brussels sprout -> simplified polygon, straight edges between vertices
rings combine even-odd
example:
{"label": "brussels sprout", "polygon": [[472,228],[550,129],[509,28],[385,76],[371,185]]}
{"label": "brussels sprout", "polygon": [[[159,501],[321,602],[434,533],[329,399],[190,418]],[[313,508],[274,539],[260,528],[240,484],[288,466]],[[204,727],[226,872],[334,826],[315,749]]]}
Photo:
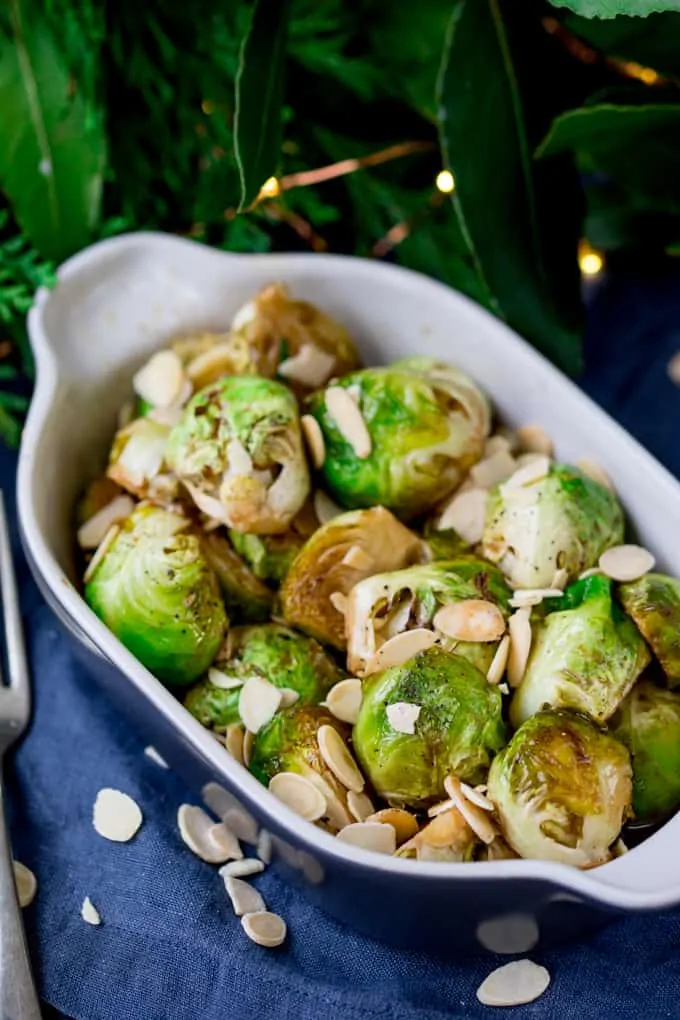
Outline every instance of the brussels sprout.
{"label": "brussels sprout", "polygon": [[671,687],[680,686],[680,580],[658,573],[650,573],[635,581],[619,586],[619,594],[626,612],[632,617],[657,658]]}
{"label": "brussels sprout", "polygon": [[529,484],[516,485],[512,478],[492,489],[488,503],[486,523],[482,543],[482,554],[499,566],[515,587],[538,588],[550,586],[556,570],[565,568],[571,581],[583,571],[595,565],[604,550],[622,542],[624,525],[621,507],[612,492],[574,467],[552,463],[547,474]]}
{"label": "brussels sprout", "polygon": [[[488,684],[484,676],[464,658],[432,646],[399,666],[394,666],[366,680],[359,716],[353,732],[354,749],[359,761],[378,794],[393,805],[423,807],[444,794],[444,781],[450,773],[473,784],[484,779],[491,759],[505,744],[505,726],[502,719],[502,699],[497,687]],[[402,702],[420,707],[413,734],[396,731],[389,722],[387,707]]]}
{"label": "brussels sprout", "polygon": [[358,406],[370,438],[370,453],[360,457],[339,429],[337,420],[328,411],[326,390],[314,395],[309,406],[324,434],[326,455],[322,471],[328,491],[345,507],[364,507],[381,503],[405,519],[426,511],[457,486],[470,466],[481,457],[490,423],[488,403],[479,389],[460,371],[427,358],[409,358],[387,367],[368,369],[345,376],[332,385],[349,391]]}
{"label": "brussels sprout", "polygon": [[680,694],[663,689],[644,678],[634,687],[610,722],[610,732],[630,750],[633,770],[633,810],[637,821],[645,822],[662,818],[680,807]]}
{"label": "brussels sprout", "polygon": [[170,435],[166,452],[167,462],[187,488],[200,509],[238,531],[262,534],[284,532],[304,503],[309,491],[309,477],[302,441],[297,404],[293,395],[280,383],[254,376],[230,376],[194,395]]}
{"label": "brussels sprout", "polygon": [[[465,600],[488,600],[498,605],[504,612],[508,612],[508,601],[512,594],[499,570],[481,559],[463,556],[453,560],[415,566],[387,573],[375,574],[357,583],[349,593],[346,617],[349,671],[363,677],[376,652],[383,643],[397,634],[412,628],[430,627],[437,610],[445,605]],[[443,647],[465,657],[485,673],[490,667],[498,642],[460,642],[442,635],[438,643]]]}
{"label": "brussels sprout", "polygon": [[268,621],[272,613],[274,598],[273,592],[255,576],[223,535],[215,531],[203,533],[202,538],[204,552],[218,579],[224,602],[231,619],[238,622],[255,623]]}
{"label": "brussels sprout", "polygon": [[216,577],[203,553],[200,539],[186,518],[160,508],[142,504],[124,522],[85,587],[85,599],[94,611],[132,653],[153,673],[168,684],[183,685],[191,683],[207,669],[219,648],[228,624]]}
{"label": "brussels sprout", "polygon": [[488,778],[487,796],[495,804],[505,840],[521,857],[558,861],[584,869],[604,863],[611,858],[610,847],[617,838],[630,810],[632,790],[630,756],[624,746],[581,714],[560,710],[541,712],[524,723],[492,763]]}
{"label": "brussels sprout", "polygon": [[423,530],[423,543],[428,559],[434,562],[453,559],[470,551],[470,545],[461,538],[454,529],[437,530],[432,521],[428,520]]}
{"label": "brussels sprout", "polygon": [[386,508],[375,508],[342,514],[319,528],[305,544],[294,560],[280,591],[280,597],[283,616],[286,621],[322,641],[341,649],[346,647],[345,618],[332,597],[337,594],[345,597],[358,581],[378,571],[397,569],[417,561],[422,555],[422,546],[417,536],[404,526]]}
{"label": "brussels sprout", "polygon": [[[279,688],[288,688],[299,694],[299,704],[315,704],[321,702],[334,684],[343,679],[345,675],[317,642],[280,625],[267,624],[258,626],[232,628],[229,633],[226,656],[219,655],[214,663],[214,667],[231,679],[244,681],[252,675],[260,675]],[[208,676],[191,689],[185,699],[185,706],[203,725],[220,728],[240,721],[238,706],[241,687],[225,688],[214,685]]]}
{"label": "brussels sprout", "polygon": [[546,615],[543,621],[535,622],[532,649],[524,677],[513,698],[510,710],[511,723],[516,727],[543,708],[572,708],[586,713],[599,723],[605,722],[614,712],[650,660],[649,651],[632,623],[613,600],[611,579],[599,574],[584,579],[569,587],[561,598],[545,600],[544,605]]}
{"label": "brussels sprout", "polygon": [[233,546],[249,566],[256,578],[278,584],[283,581],[295,557],[305,543],[305,538],[291,528],[283,534],[264,536],[240,533],[232,529],[229,534]]}

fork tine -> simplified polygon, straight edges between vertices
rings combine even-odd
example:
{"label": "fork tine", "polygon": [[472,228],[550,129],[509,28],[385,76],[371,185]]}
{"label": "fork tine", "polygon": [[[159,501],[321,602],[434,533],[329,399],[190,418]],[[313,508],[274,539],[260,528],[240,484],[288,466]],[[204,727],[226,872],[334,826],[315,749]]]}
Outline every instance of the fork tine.
{"label": "fork tine", "polygon": [[0,588],[2,595],[4,632],[8,672],[8,686],[19,695],[27,712],[29,704],[29,677],[17,589],[3,492],[0,489]]}

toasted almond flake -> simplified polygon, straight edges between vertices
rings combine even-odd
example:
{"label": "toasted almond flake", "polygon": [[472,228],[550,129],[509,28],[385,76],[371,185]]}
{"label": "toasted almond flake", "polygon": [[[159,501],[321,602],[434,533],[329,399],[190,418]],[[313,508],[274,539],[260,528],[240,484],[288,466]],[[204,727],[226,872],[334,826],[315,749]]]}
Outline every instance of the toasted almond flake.
{"label": "toasted almond flake", "polygon": [[474,483],[483,489],[488,489],[504,481],[512,475],[516,469],[516,462],[507,449],[500,449],[476,463],[470,470],[470,477]]}
{"label": "toasted almond flake", "polygon": [[101,923],[101,918],[99,912],[88,895],[84,900],[81,909],[81,918],[87,923],[93,926],[99,926]]}
{"label": "toasted almond flake", "polygon": [[314,416],[306,414],[301,417],[301,426],[311,457],[313,465],[317,469],[321,469],[325,461],[326,454],[324,437],[320,425]]}
{"label": "toasted almond flake", "polygon": [[316,490],[313,499],[314,512],[320,524],[323,525],[328,523],[336,517],[340,515],[343,511],[326,493],[321,490]]}
{"label": "toasted almond flake", "polygon": [[456,640],[467,642],[492,642],[500,639],[506,630],[506,621],[500,610],[495,604],[479,599],[470,599],[441,607],[434,616],[433,625],[439,631]]}
{"label": "toasted almond flake", "polygon": [[467,784],[461,781],[459,785],[461,792],[466,799],[483,810],[491,812],[494,811],[494,805],[486,796],[476,788],[472,788]]}
{"label": "toasted almond flake", "polygon": [[521,448],[522,452],[542,454],[549,457],[554,456],[554,445],[552,440],[540,425],[529,424],[521,427],[516,430],[516,436]]}
{"label": "toasted almond flake", "polygon": [[429,846],[439,848],[451,847],[457,843],[464,832],[469,832],[469,828],[461,813],[453,802],[447,802],[451,805],[433,817],[432,821],[421,830],[418,839]]}
{"label": "toasted almond flake", "polygon": [[135,504],[129,495],[119,495],[96,513],[81,526],[77,533],[78,544],[83,549],[96,549],[103,540],[111,526],[118,523],[128,517],[134,509]]}
{"label": "toasted almond flake", "polygon": [[454,809],[456,806],[455,802],[449,798],[430,807],[427,812],[429,818],[433,818],[450,811]]}
{"label": "toasted almond flake", "polygon": [[310,821],[316,821],[324,816],[327,810],[326,800],[318,788],[303,776],[292,772],[282,772],[272,777],[268,787],[271,793],[302,817]]}
{"label": "toasted almond flake", "polygon": [[550,470],[550,457],[540,454],[532,455],[530,460],[518,468],[502,486],[504,492],[520,489],[534,484],[540,481],[548,475]]}
{"label": "toasted almond flake", "polygon": [[486,808],[482,809],[465,796],[461,789],[461,784],[455,776],[448,776],[444,783],[445,789],[458,810],[474,833],[486,844],[491,844],[498,835],[498,830],[489,817]]}
{"label": "toasted almond flake", "polygon": [[544,993],[550,984],[550,974],[545,968],[526,959],[512,962],[498,968],[489,974],[477,990],[477,998],[483,1005],[507,1007],[530,1003],[534,1001]]}
{"label": "toasted almond flake", "polygon": [[484,458],[489,458],[498,452],[512,453],[512,449],[513,445],[508,436],[499,434],[494,434],[485,441],[484,452]]}
{"label": "toasted almond flake", "polygon": [[350,790],[347,795],[347,806],[351,815],[357,822],[365,821],[368,817],[374,813],[375,809],[370,799],[364,792],[358,793],[354,791]]}
{"label": "toasted almond flake", "polygon": [[143,816],[138,804],[128,795],[118,790],[111,788],[101,788],[98,793],[95,800],[93,811],[93,825],[98,834],[111,841],[118,842],[126,842],[132,839],[142,824]]}
{"label": "toasted almond flake", "polygon": [[411,812],[398,808],[390,807],[376,812],[365,818],[365,822],[376,822],[391,825],[395,831],[397,845],[401,845],[415,836],[419,829],[419,825],[415,816]]}
{"label": "toasted almond flake", "polygon": [[500,641],[486,675],[487,681],[491,684],[496,685],[500,683],[505,672],[508,660],[510,648],[510,638],[508,634],[505,634]]}
{"label": "toasted almond flake", "polygon": [[582,580],[592,576],[595,576],[603,573],[602,569],[598,566],[582,571],[579,575],[578,580]]}
{"label": "toasted almond flake", "polygon": [[501,692],[501,693],[505,695],[509,695],[510,689],[507,683],[503,682],[498,684],[498,688]]}
{"label": "toasted almond flake", "polygon": [[520,684],[525,672],[532,644],[532,632],[530,619],[531,607],[523,607],[511,616],[509,623],[509,632],[511,641],[507,665],[507,676],[510,687],[516,687]]}
{"label": "toasted almond flake", "polygon": [[235,836],[223,823],[216,824],[210,816],[198,806],[183,804],[178,808],[177,821],[180,834],[183,841],[195,855],[207,863],[220,864],[228,860],[241,858],[243,854]]}
{"label": "toasted almond flake", "polygon": [[264,678],[257,676],[251,676],[246,681],[241,689],[239,700],[239,715],[247,730],[255,735],[266,723],[271,720],[280,707],[282,696],[281,691]]}
{"label": "toasted almond flake", "polygon": [[225,742],[225,746],[227,750],[235,760],[244,765],[243,752],[244,730],[241,725],[232,723],[226,727]]}
{"label": "toasted almond flake", "polygon": [[600,556],[599,567],[604,574],[616,581],[627,582],[636,580],[653,569],[655,562],[654,556],[646,549],[638,545],[630,544],[617,546],[607,550]]}
{"label": "toasted almond flake", "polygon": [[133,387],[137,395],[155,407],[166,407],[174,403],[181,391],[185,379],[181,360],[175,352],[170,350],[165,350],[156,353],[149,360],[133,377]]}
{"label": "toasted almond flake", "polygon": [[227,875],[224,879],[224,884],[235,914],[240,917],[246,914],[266,911],[265,901],[259,892],[242,879]]}
{"label": "toasted almond flake", "polygon": [[248,937],[258,945],[267,948],[274,948],[280,946],[286,938],[287,928],[285,921],[277,914],[269,911],[247,913],[242,917],[241,922],[243,929]]}
{"label": "toasted almond flake", "polygon": [[317,739],[321,756],[327,766],[336,777],[347,789],[361,792],[365,786],[365,782],[343,739],[334,727],[327,724],[320,726],[317,735]]}
{"label": "toasted almond flake", "polygon": [[580,458],[576,463],[576,467],[592,480],[598,483],[613,492],[614,487],[610,478],[601,466],[596,462],[588,458]]}
{"label": "toasted almond flake", "polygon": [[357,405],[349,394],[342,387],[332,386],[325,391],[325,404],[328,415],[332,418],[343,437],[353,448],[357,457],[362,459],[370,456],[372,445],[371,438],[362,414]]}
{"label": "toasted almond flake", "polygon": [[336,832],[351,822],[352,818],[347,808],[345,799],[346,795],[344,789],[342,798],[338,793],[337,788],[323,776],[312,771],[306,777],[322,794],[326,801],[326,816],[323,823],[328,827],[328,831]]}
{"label": "toasted almond flake", "polygon": [[668,363],[667,368],[668,375],[671,381],[677,385],[680,385],[680,351],[677,351],[671,358]]}
{"label": "toasted almond flake", "polygon": [[83,576],[84,583],[88,583],[103,560],[117,536],[120,530],[120,526],[115,524],[110,527],[102,541],[88,564]]}
{"label": "toasted almond flake", "polygon": [[230,676],[222,671],[215,667],[210,667],[207,676],[209,683],[213,686],[225,690],[238,688],[243,686],[246,678],[235,676]]}
{"label": "toasted almond flake", "polygon": [[281,688],[281,700],[280,707],[283,709],[290,707],[298,701],[301,695],[296,690],[289,688]]}
{"label": "toasted almond flake", "polygon": [[541,603],[545,599],[561,597],[563,593],[562,589],[558,588],[534,589],[521,589],[517,588],[514,592],[509,604],[514,608],[532,607]]}
{"label": "toasted almond flake", "polygon": [[226,810],[222,817],[222,822],[236,837],[239,841],[248,843],[256,847],[259,833],[259,829],[255,818],[238,805],[233,805]]}
{"label": "toasted almond flake", "polygon": [[569,571],[565,568],[559,568],[555,571],[550,587],[553,590],[563,590],[568,582],[569,578]]}
{"label": "toasted almond flake", "polygon": [[422,628],[417,628],[412,630],[403,632],[392,637],[381,646],[365,668],[366,675],[397,665],[402,664],[420,652],[432,646],[436,640],[435,632]]}
{"label": "toasted almond flake", "polygon": [[256,849],[257,857],[266,865],[271,862],[272,854],[272,839],[270,834],[267,830],[262,829],[258,836]]}
{"label": "toasted almond flake", "polygon": [[228,342],[217,343],[205,351],[195,356],[187,365],[185,371],[189,379],[196,389],[199,390],[216,381],[222,376],[228,374],[233,371],[234,363],[234,349],[232,344]]}
{"label": "toasted almond flake", "polygon": [[394,854],[397,843],[395,828],[391,825],[380,822],[363,822],[354,822],[346,826],[338,833],[336,838],[348,844],[381,853]]}
{"label": "toasted almond flake", "polygon": [[253,474],[253,465],[252,458],[243,444],[236,436],[227,443],[226,449],[227,453],[228,469],[228,475],[249,476]]}
{"label": "toasted almond flake", "polygon": [[437,524],[437,530],[447,530],[452,528],[466,542],[471,545],[477,544],[483,536],[488,495],[485,490],[475,488],[468,491],[457,493],[444,509]]}
{"label": "toasted almond flake", "polygon": [[286,379],[289,379],[311,388],[316,389],[324,385],[331,375],[335,362],[334,356],[312,344],[303,344],[298,352],[280,363],[276,373]]}
{"label": "toasted almond flake", "polygon": [[243,740],[243,763],[247,768],[250,763],[254,741],[254,734],[246,729]]}
{"label": "toasted almond flake", "polygon": [[224,879],[230,877],[243,878],[257,874],[264,871],[265,865],[261,859],[253,858],[243,858],[239,860],[232,860],[220,867],[218,873]]}
{"label": "toasted almond flake", "polygon": [[25,865],[17,860],[13,860],[13,870],[18,902],[21,908],[28,907],[35,897],[37,890],[37,880],[33,872]]}
{"label": "toasted almond flake", "polygon": [[415,734],[415,725],[421,712],[421,706],[412,703],[404,702],[396,702],[386,706],[386,715],[391,728],[397,732],[405,734]]}
{"label": "toasted almond flake", "polygon": [[161,768],[168,769],[169,765],[156,749],[150,745],[144,748],[144,753],[147,757]]}
{"label": "toasted almond flake", "polygon": [[348,678],[335,684],[329,691],[326,698],[326,704],[330,712],[337,718],[352,725],[357,721],[362,701],[362,685],[360,680],[356,678]]}
{"label": "toasted almond flake", "polygon": [[348,600],[346,595],[338,591],[330,593],[329,600],[331,604],[337,611],[343,615],[345,615],[347,610]]}
{"label": "toasted almond flake", "polygon": [[373,567],[374,559],[364,549],[357,545],[352,545],[341,561],[342,565],[347,566],[360,571],[368,571]]}

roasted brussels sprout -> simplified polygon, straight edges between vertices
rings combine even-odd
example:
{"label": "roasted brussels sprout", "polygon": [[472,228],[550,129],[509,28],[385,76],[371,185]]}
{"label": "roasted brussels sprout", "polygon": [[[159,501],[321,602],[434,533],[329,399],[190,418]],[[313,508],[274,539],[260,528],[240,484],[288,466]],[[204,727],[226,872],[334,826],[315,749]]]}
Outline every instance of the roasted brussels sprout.
{"label": "roasted brussels sprout", "polygon": [[[482,543],[482,554],[500,567],[515,587],[544,588],[550,586],[557,569],[566,569],[569,580],[574,580],[582,571],[595,565],[604,550],[623,541],[623,512],[613,493],[574,467],[556,463],[548,464],[547,458],[537,457],[534,464],[523,465],[512,477],[492,490],[488,502],[486,523]],[[544,463],[547,473],[541,473],[540,463]]]}
{"label": "roasted brussels sprout", "polygon": [[207,669],[220,646],[228,624],[216,577],[203,552],[200,539],[184,516],[142,503],[122,524],[85,587],[85,599],[94,611],[132,653],[153,673],[169,685],[190,684]]}
{"label": "roasted brussels sprout", "polygon": [[202,539],[205,555],[217,576],[224,602],[231,619],[236,622],[249,623],[258,623],[267,621],[273,612],[274,594],[248,567],[234,550],[225,536],[218,531],[203,532]]}
{"label": "roasted brussels sprout", "polygon": [[511,723],[516,727],[543,708],[570,708],[584,712],[599,723],[604,723],[614,712],[650,660],[649,650],[633,625],[613,599],[611,579],[597,573],[569,587],[561,598],[545,600],[545,618],[535,623],[532,649],[524,677],[513,698],[510,710]]}
{"label": "roasted brussels sprout", "polygon": [[[497,568],[477,558],[463,556],[453,560],[414,566],[392,572],[372,575],[355,584],[348,597],[346,624],[349,670],[360,677],[370,671],[371,661],[382,644],[397,634],[413,628],[432,627],[435,615],[441,607],[466,600],[484,600],[492,602],[507,613],[511,592]],[[443,647],[467,658],[484,673],[489,669],[498,641],[485,642],[459,641],[440,633],[438,643]]]}
{"label": "roasted brussels sprout", "polygon": [[232,529],[229,534],[233,546],[248,565],[257,579],[278,585],[283,581],[295,557],[305,543],[305,538],[297,532],[291,529],[280,535],[256,535],[239,532]]}
{"label": "roasted brussels sprout", "polygon": [[619,588],[619,594],[626,612],[632,617],[660,663],[670,687],[680,686],[680,580],[658,573],[650,573],[633,582],[622,584]]}
{"label": "roasted brussels sprout", "polygon": [[[276,687],[289,689],[298,695],[300,704],[319,704],[334,684],[346,676],[316,641],[277,624],[266,624],[261,626],[237,627],[230,629],[226,650],[214,662],[218,684],[211,680],[212,671],[189,691],[185,699],[185,707],[206,726],[221,728],[240,721],[239,708],[240,683],[254,675],[262,676]],[[218,686],[225,678],[236,683],[234,687]]]}
{"label": "roasted brussels sprout", "polygon": [[461,371],[428,358],[408,358],[384,368],[368,369],[345,376],[312,397],[310,407],[324,434],[326,456],[321,470],[330,493],[342,506],[355,508],[382,504],[405,520],[426,511],[459,484],[468,468],[481,457],[491,421],[486,398]]}
{"label": "roasted brussels sprout", "polygon": [[417,561],[423,554],[420,540],[387,510],[381,507],[342,514],[319,528],[305,544],[294,560],[280,591],[282,614],[288,623],[341,650],[346,647],[345,622],[342,601],[358,581],[378,571],[397,569]]}
{"label": "roasted brussels sprout", "polygon": [[[449,774],[473,783],[482,781],[492,758],[505,744],[506,734],[501,712],[502,704],[501,693],[465,658],[433,646],[399,666],[394,666],[366,680],[359,716],[353,732],[354,751],[377,793],[392,805],[422,807],[444,795],[444,781]],[[412,733],[395,729],[390,721],[390,707],[398,703],[416,706],[419,710]]]}
{"label": "roasted brussels sprout", "polygon": [[454,529],[450,528],[441,531],[437,530],[432,521],[428,520],[423,531],[423,541],[427,558],[433,562],[453,559],[470,551],[470,545],[456,533]]}
{"label": "roasted brussels sprout", "polygon": [[630,750],[633,770],[633,809],[636,821],[643,822],[659,820],[670,814],[680,806],[680,694],[663,689],[644,678],[634,687],[610,722],[610,732]]}
{"label": "roasted brussels sprout", "polygon": [[503,834],[509,845],[522,857],[556,861],[584,868],[600,865],[611,858],[610,849],[630,811],[632,787],[630,757],[622,743],[600,729],[584,715],[561,710],[541,712],[524,723],[492,763],[488,778],[487,796],[495,804]]}
{"label": "roasted brussels sprout", "polygon": [[196,393],[185,409],[181,420],[171,431],[166,451],[168,464],[187,488],[199,508],[212,517],[240,531],[263,534],[284,532],[304,503],[309,491],[309,477],[302,441],[297,404],[291,392],[280,383],[254,376],[230,376]]}

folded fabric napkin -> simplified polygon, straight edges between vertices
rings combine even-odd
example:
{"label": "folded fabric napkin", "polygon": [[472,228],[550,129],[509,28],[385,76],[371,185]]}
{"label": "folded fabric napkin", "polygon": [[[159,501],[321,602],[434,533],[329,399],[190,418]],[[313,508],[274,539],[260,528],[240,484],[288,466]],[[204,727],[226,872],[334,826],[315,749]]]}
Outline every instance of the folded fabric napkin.
{"label": "folded fabric napkin", "polygon": [[[14,542],[35,691],[33,727],[8,766],[14,854],[36,873],[40,889],[25,917],[42,998],[60,1013],[81,1020],[362,1020],[441,1020],[445,1018],[519,1017],[641,1020],[680,1016],[680,913],[626,918],[581,942],[531,956],[549,969],[553,982],[544,997],[529,1006],[491,1011],[477,1002],[475,992],[485,975],[508,958],[470,957],[434,958],[388,948],[352,933],[310,906],[301,894],[267,871],[256,881],[268,904],[288,921],[289,937],[282,949],[265,950],[248,941],[232,911],[215,868],[199,861],[182,844],[176,830],[177,805],[193,798],[176,777],[145,756],[131,720],[118,717],[72,653],[70,642],[43,603],[29,575],[15,535]],[[680,347],[680,272],[672,268],[649,279],[619,274],[605,281],[593,297],[587,343],[589,367],[584,386],[676,473],[680,474],[680,391],[666,376],[667,359]],[[114,844],[101,839],[92,829],[92,806],[99,788],[109,785],[131,794],[144,810],[144,826],[129,844]],[[82,921],[79,910],[86,895],[96,904],[104,923],[94,928]],[[0,483],[11,498],[14,456],[0,452]]]}

